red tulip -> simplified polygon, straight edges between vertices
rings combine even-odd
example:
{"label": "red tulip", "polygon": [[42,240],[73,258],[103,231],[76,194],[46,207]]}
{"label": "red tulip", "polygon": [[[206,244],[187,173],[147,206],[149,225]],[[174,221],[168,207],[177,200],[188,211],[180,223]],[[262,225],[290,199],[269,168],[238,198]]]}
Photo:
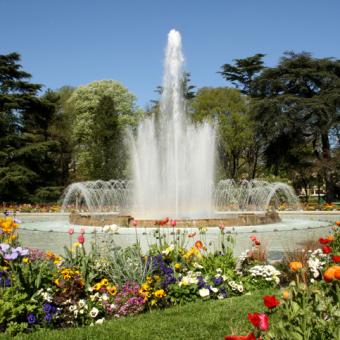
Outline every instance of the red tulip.
{"label": "red tulip", "polygon": [[322,250],[324,254],[328,254],[332,252],[332,248],[328,246],[324,246],[322,249]]}
{"label": "red tulip", "polygon": [[84,244],[85,240],[84,236],[82,235],[84,234],[80,234],[77,239],[77,240],[80,244]]}
{"label": "red tulip", "polygon": [[263,298],[265,306],[270,309],[277,307],[279,304],[280,306],[280,301],[276,299],[277,298],[273,295],[274,296],[264,296]]}
{"label": "red tulip", "polygon": [[327,239],[323,238],[319,238],[319,243],[322,244],[327,244],[331,242],[331,240],[330,240],[326,238]]}
{"label": "red tulip", "polygon": [[[247,336],[239,336],[235,335],[225,336],[224,339],[227,340],[256,340],[256,338],[254,334],[255,333],[251,333]],[[261,336],[260,338],[257,339],[260,340],[261,340]]]}
{"label": "red tulip", "polygon": [[255,245],[260,245],[262,243],[260,241],[256,239],[255,241]]}
{"label": "red tulip", "polygon": [[195,247],[198,249],[202,249],[203,247],[203,243],[199,240],[195,242]]}
{"label": "red tulip", "polygon": [[177,221],[176,220],[172,220],[171,223],[171,224],[174,228],[177,224]]}
{"label": "red tulip", "polygon": [[249,321],[253,324],[254,327],[258,328],[263,331],[264,331],[268,330],[269,326],[269,316],[264,313],[253,313],[255,314],[248,313],[248,317]]}
{"label": "red tulip", "polygon": [[256,241],[257,237],[256,239],[256,235],[255,237],[254,235],[250,237],[251,241],[254,241],[252,242]]}
{"label": "red tulip", "polygon": [[339,263],[340,261],[340,256],[338,255],[334,255],[333,254],[332,259],[334,263]]}

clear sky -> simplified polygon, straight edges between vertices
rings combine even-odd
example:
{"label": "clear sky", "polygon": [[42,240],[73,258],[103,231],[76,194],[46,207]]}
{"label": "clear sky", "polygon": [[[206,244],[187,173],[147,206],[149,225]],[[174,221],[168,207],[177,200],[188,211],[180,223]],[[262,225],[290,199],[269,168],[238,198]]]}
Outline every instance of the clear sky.
{"label": "clear sky", "polygon": [[142,107],[158,95],[153,90],[161,84],[163,57],[168,31],[174,27],[181,32],[186,60],[186,70],[191,72],[192,83],[198,87],[207,86],[225,86],[226,83],[217,72],[223,63],[230,63],[235,58],[243,58],[260,52],[267,54],[266,61],[267,65],[275,65],[283,52],[288,50],[312,52],[316,57],[334,57],[340,59],[340,0],[188,0],[0,0],[0,55],[15,51],[21,53],[24,70],[32,74],[34,82],[44,84],[46,88],[56,89],[64,85],[78,86],[95,80],[110,79],[118,80],[137,96],[138,104]]}

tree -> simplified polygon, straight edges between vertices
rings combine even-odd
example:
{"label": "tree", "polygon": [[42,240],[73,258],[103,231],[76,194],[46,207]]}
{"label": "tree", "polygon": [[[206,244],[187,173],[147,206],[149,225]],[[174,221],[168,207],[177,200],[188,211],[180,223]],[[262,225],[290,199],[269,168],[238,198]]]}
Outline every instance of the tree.
{"label": "tree", "polygon": [[[135,97],[122,85],[116,81],[108,80],[94,82],[76,89],[73,93],[68,102],[73,117],[72,134],[72,138],[74,149],[75,173],[75,179],[82,180],[94,179],[94,174],[93,170],[96,165],[96,161],[93,157],[93,142],[96,140],[98,132],[95,127],[95,122],[98,123],[98,117],[96,117],[99,113],[98,108],[101,104],[105,106],[105,111],[104,116],[109,119],[109,114],[107,106],[108,102],[108,97],[112,99],[113,107],[111,113],[117,116],[118,126],[116,132],[121,134],[125,127],[136,125],[141,115],[141,111],[135,107]],[[119,150],[116,148],[114,152],[115,162],[111,170],[111,176],[118,176],[122,178],[126,177],[126,173],[119,163],[122,160],[115,156],[120,154],[120,148],[124,148],[123,140],[120,140]],[[96,176],[105,177],[109,176],[107,173],[103,174],[96,173]],[[102,122],[101,126],[106,130],[106,122]],[[116,145],[114,140],[112,140],[112,145]],[[111,117],[108,124],[112,124]],[[121,169],[118,173],[115,169]],[[100,101],[105,97],[105,101]]]}
{"label": "tree", "polygon": [[0,194],[2,201],[22,201],[29,198],[32,183],[37,178],[37,174],[33,171],[23,162],[21,162],[21,156],[18,150],[23,148],[25,144],[23,133],[23,115],[39,103],[37,95],[42,86],[38,84],[33,84],[29,82],[31,75],[23,70],[20,64],[20,55],[17,53],[12,53],[5,55],[0,55]]}
{"label": "tree", "polygon": [[93,133],[96,137],[93,141],[90,151],[93,162],[91,170],[91,178],[100,178],[104,180],[109,180],[113,178],[122,178],[126,167],[126,162],[127,156],[122,144],[124,137],[121,129],[119,123],[118,115],[115,109],[115,105],[112,98],[109,96],[102,96],[94,113],[93,122]]}
{"label": "tree", "polygon": [[[286,52],[282,58],[278,66],[265,69],[251,85],[253,95],[256,99],[255,119],[262,122],[261,133],[268,143],[266,152],[268,165],[278,168],[291,152],[292,147],[297,146],[307,148],[311,146],[316,158],[325,164],[331,162],[333,152],[330,140],[330,134],[340,123],[340,61],[329,58],[315,58],[305,52],[297,54],[292,52]],[[327,200],[332,201],[335,197],[335,173],[326,165],[322,175],[325,181],[327,190]],[[302,154],[296,156],[302,157]]]}
{"label": "tree", "polygon": [[253,142],[254,135],[253,124],[250,119],[249,112],[249,101],[238,90],[225,88],[203,88],[198,91],[192,104],[193,112],[193,120],[200,121],[207,119],[213,123],[217,122],[217,147],[220,167],[222,172],[221,177],[226,177],[236,179],[253,177],[253,171],[256,172],[257,160],[253,157],[254,153],[250,151],[257,144]]}
{"label": "tree", "polygon": [[223,78],[230,82],[238,88],[241,88],[241,92],[245,94],[250,94],[251,92],[252,85],[257,76],[262,72],[264,68],[263,64],[264,64],[263,60],[262,60],[265,54],[254,54],[256,55],[241,59],[234,59],[235,65],[229,64],[224,64],[221,68],[220,74],[221,74]]}

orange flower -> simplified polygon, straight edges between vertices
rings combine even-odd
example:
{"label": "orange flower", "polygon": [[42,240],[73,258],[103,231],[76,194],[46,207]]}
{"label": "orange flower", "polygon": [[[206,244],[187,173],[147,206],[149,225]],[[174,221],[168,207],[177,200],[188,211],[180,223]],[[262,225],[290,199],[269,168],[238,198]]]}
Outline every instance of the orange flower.
{"label": "orange flower", "polygon": [[292,261],[294,262],[290,262],[289,265],[289,266],[292,271],[296,271],[303,268],[303,264],[301,262],[297,261]]}
{"label": "orange flower", "polygon": [[334,223],[338,226],[340,226],[340,221],[337,221]]}
{"label": "orange flower", "polygon": [[202,249],[203,247],[203,243],[199,240],[195,242],[195,247],[198,249]]}
{"label": "orange flower", "polygon": [[338,269],[335,269],[334,275],[335,279],[340,280],[340,268],[336,268]]}
{"label": "orange flower", "polygon": [[335,268],[333,267],[329,267],[324,273],[324,279],[326,282],[330,282],[334,280],[335,276]]}
{"label": "orange flower", "polygon": [[332,235],[330,235],[326,238],[331,242],[334,240],[334,236]]}
{"label": "orange flower", "polygon": [[285,290],[283,293],[283,299],[288,300],[290,296],[289,291]]}

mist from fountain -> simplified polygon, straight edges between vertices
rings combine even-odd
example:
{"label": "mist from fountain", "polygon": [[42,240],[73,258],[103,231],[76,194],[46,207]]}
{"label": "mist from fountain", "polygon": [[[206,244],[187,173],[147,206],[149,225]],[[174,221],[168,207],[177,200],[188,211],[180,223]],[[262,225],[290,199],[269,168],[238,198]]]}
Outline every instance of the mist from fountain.
{"label": "mist from fountain", "polygon": [[134,216],[146,218],[154,218],[168,216],[176,218],[186,218],[209,217],[212,213],[212,200],[214,173],[215,139],[215,131],[212,125],[206,123],[196,126],[191,123],[185,112],[185,102],[183,96],[183,68],[184,58],[182,52],[182,45],[180,33],[175,30],[171,30],[168,35],[168,41],[165,56],[163,83],[159,114],[146,119],[139,125],[136,137],[131,139],[132,143],[131,147],[133,166],[133,189],[134,193],[133,212]]}

